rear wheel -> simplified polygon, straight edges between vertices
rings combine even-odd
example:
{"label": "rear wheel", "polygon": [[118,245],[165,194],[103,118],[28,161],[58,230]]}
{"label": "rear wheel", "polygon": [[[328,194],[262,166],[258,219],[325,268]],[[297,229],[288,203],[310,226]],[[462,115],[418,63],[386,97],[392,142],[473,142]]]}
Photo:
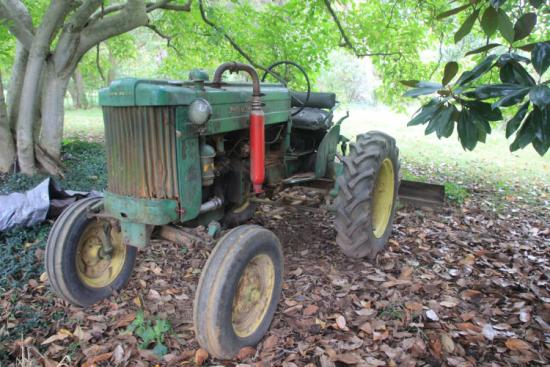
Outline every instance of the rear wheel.
{"label": "rear wheel", "polygon": [[77,306],[89,306],[109,296],[115,291],[123,287],[127,282],[132,272],[136,258],[137,248],[123,244],[120,231],[107,220],[89,216],[91,209],[101,201],[97,198],[90,198],[78,201],[67,208],[57,220],[51,230],[46,247],[45,266],[49,281],[55,292],[62,298]]}
{"label": "rear wheel", "polygon": [[216,358],[227,359],[234,357],[242,347],[256,345],[263,337],[269,328],[279,300],[282,286],[283,258],[281,246],[276,236],[268,230],[254,225],[243,225],[232,230],[222,237],[211,254],[202,272],[196,294],[194,306],[194,321],[196,336],[200,345]]}
{"label": "rear wheel", "polygon": [[399,182],[399,171],[398,150],[394,139],[383,133],[374,131],[357,136],[356,143],[350,146],[350,154],[343,158],[344,172],[338,179],[339,191],[335,202],[335,206],[337,211],[335,224],[337,231],[337,237],[336,242],[347,256],[359,258],[366,257],[373,260],[385,246],[390,236],[396,205],[396,201]]}

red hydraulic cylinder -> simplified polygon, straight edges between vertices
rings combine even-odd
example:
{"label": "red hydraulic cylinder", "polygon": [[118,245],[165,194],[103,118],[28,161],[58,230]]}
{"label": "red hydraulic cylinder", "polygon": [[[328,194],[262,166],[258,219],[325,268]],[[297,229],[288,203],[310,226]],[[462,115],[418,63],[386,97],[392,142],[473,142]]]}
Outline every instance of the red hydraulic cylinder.
{"label": "red hydraulic cylinder", "polygon": [[262,109],[255,109],[253,108],[250,115],[250,178],[253,185],[253,189],[256,194],[262,192],[262,187],[265,177],[265,127],[264,129],[265,119],[264,114]]}

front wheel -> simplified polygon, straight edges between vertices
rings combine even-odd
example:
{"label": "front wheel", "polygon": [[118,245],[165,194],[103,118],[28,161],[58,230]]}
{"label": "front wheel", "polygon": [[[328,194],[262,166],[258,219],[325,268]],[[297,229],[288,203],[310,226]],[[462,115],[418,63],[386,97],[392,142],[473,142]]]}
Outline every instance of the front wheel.
{"label": "front wheel", "polygon": [[337,232],[336,242],[347,256],[359,258],[366,257],[373,261],[379,252],[384,248],[390,236],[396,205],[399,182],[399,170],[398,149],[393,138],[381,132],[374,131],[358,135],[355,144],[350,145],[350,154],[343,158],[344,170],[343,174],[337,178],[339,190],[335,203],[336,211],[335,225]]}
{"label": "front wheel", "polygon": [[57,295],[75,305],[87,307],[109,296],[115,291],[123,287],[127,282],[134,267],[137,251],[136,247],[123,245],[121,232],[107,220],[91,216],[91,209],[99,203],[101,199],[95,198],[88,198],[76,202],[63,211],[61,215],[54,224],[48,238],[45,256],[45,267],[50,284]]}
{"label": "front wheel", "polygon": [[263,337],[268,330],[277,307],[282,287],[283,265],[283,256],[280,242],[271,231],[255,225],[243,225],[233,229],[219,240],[202,271],[196,294],[194,305],[194,323],[196,336],[200,345],[216,358],[229,359],[235,356],[244,346],[255,346]]}

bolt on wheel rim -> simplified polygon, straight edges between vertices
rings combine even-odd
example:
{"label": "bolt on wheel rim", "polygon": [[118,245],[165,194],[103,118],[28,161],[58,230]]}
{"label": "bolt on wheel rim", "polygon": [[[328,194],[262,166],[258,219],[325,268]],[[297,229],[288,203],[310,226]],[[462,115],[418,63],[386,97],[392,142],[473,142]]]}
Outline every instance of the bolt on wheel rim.
{"label": "bolt on wheel rim", "polygon": [[385,232],[388,225],[392,210],[394,195],[394,170],[392,161],[388,158],[385,158],[382,163],[374,185],[372,205],[372,223],[373,233],[376,238],[381,238]]}
{"label": "bolt on wheel rim", "polygon": [[233,300],[232,313],[232,322],[234,331],[236,335],[242,338],[249,336],[255,332],[264,318],[268,310],[273,295],[275,282],[275,268],[271,258],[263,253],[254,257],[246,266],[239,280]]}
{"label": "bolt on wheel rim", "polygon": [[126,256],[126,247],[123,245],[121,236],[119,232],[112,228],[109,231],[112,248],[112,252],[108,257],[101,251],[104,246],[103,240],[104,232],[103,223],[100,221],[92,221],[85,229],[80,238],[77,246],[76,259],[76,268],[78,276],[85,285],[92,288],[100,288],[108,286],[118,277],[122,270]]}

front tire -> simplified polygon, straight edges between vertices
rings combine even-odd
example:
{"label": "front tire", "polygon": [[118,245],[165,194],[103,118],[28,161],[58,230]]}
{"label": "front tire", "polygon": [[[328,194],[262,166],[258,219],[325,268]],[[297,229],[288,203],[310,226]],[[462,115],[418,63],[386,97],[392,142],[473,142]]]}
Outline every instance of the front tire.
{"label": "front tire", "polygon": [[[54,224],[48,238],[45,256],[45,267],[50,284],[57,295],[74,305],[86,307],[108,297],[114,292],[125,286],[131,275],[135,262],[137,251],[136,247],[123,245],[120,232],[117,228],[111,227],[107,220],[89,216],[91,208],[98,204],[101,199],[97,198],[88,198],[76,202],[67,207]],[[113,249],[110,254],[102,253],[105,241],[110,241]]]}
{"label": "front tire", "polygon": [[390,236],[395,212],[399,182],[399,162],[398,157],[399,151],[393,138],[381,132],[374,131],[357,136],[356,143],[350,146],[350,154],[343,158],[344,173],[337,179],[339,190],[335,203],[336,211],[336,217],[335,224],[337,232],[336,242],[347,256],[358,258],[366,257],[373,261],[379,252],[383,250]]}
{"label": "front tire", "polygon": [[222,237],[212,252],[201,274],[194,303],[194,323],[196,336],[200,345],[216,358],[225,359],[233,358],[244,346],[255,346],[263,337],[268,330],[279,301],[282,287],[283,265],[283,256],[280,242],[271,231],[255,225],[244,225],[235,228]]}

